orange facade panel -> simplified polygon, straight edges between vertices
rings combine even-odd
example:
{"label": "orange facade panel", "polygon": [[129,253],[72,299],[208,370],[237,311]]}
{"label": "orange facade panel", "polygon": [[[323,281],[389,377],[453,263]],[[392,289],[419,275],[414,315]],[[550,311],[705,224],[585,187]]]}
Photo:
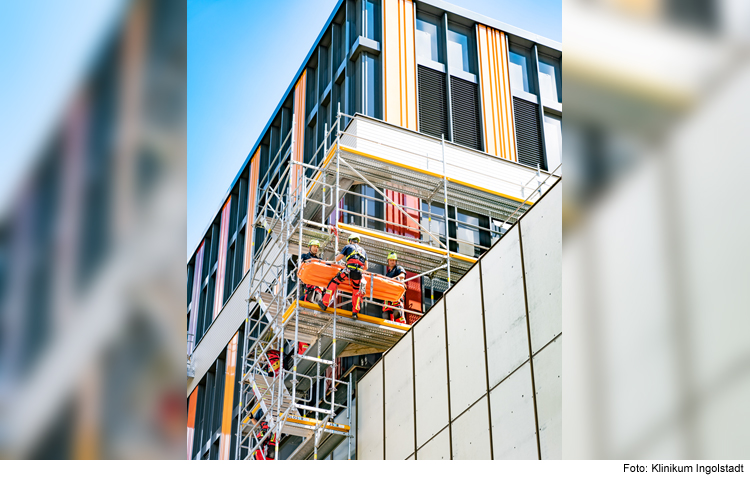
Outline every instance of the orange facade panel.
{"label": "orange facade panel", "polygon": [[256,202],[256,196],[259,176],[260,158],[260,149],[258,149],[251,159],[249,182],[247,220],[245,244],[245,257],[243,271],[243,275],[248,272],[250,266],[252,249],[254,248],[254,222]]}
{"label": "orange facade panel", "polygon": [[197,404],[198,388],[196,387],[191,394],[188,400],[187,432],[187,460],[191,459],[193,447],[195,426],[196,408]]}
{"label": "orange facade panel", "polygon": [[517,153],[509,72],[508,49],[506,33],[477,23],[476,32],[477,36],[481,86],[483,123],[484,127],[484,138],[486,142],[486,152],[513,161],[517,161]]}
{"label": "orange facade panel", "polygon": [[383,48],[385,91],[385,120],[390,123],[396,124],[409,129],[418,130],[415,49],[414,6],[412,0],[383,0],[383,14],[384,36]]}
{"label": "orange facade panel", "polygon": [[236,377],[236,368],[239,333],[236,333],[227,348],[226,358],[225,379],[224,385],[225,389],[223,398],[222,423],[220,438],[220,447],[219,460],[230,460],[233,404],[233,399]]}
{"label": "orange facade panel", "polygon": [[224,288],[224,281],[226,269],[226,256],[228,237],[228,231],[231,206],[231,194],[225,204],[221,212],[220,235],[218,254],[218,265],[214,301],[213,317],[215,318],[223,306]]}
{"label": "orange facade panel", "polygon": [[[294,89],[294,107],[293,124],[294,128],[292,154],[292,159],[297,162],[303,162],[304,154],[304,137],[306,105],[306,70],[303,71]],[[294,166],[291,170],[290,178],[291,193],[294,194],[303,173],[302,168],[298,166]]]}

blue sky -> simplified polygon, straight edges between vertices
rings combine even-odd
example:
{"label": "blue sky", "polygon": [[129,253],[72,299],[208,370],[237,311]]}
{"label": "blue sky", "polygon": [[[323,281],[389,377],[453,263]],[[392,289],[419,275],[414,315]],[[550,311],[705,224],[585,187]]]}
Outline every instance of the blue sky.
{"label": "blue sky", "polygon": [[120,15],[125,2],[121,0],[67,0],[63,2],[44,0],[0,0],[0,116],[0,166],[3,172],[0,178],[0,219],[7,210],[19,186],[60,119],[61,114],[80,82],[104,38]]}
{"label": "blue sky", "polygon": [[[218,210],[235,176],[293,78],[338,0],[296,0],[272,1],[188,0],[188,117],[187,260],[191,256],[209,223]],[[456,0],[451,3],[557,41],[562,41],[562,21],[561,0]]]}

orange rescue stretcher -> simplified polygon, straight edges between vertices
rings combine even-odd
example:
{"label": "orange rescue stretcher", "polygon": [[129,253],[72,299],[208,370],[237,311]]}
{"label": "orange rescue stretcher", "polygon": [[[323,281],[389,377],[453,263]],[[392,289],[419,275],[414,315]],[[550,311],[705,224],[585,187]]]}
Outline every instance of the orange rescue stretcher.
{"label": "orange rescue stretcher", "polygon": [[[367,297],[394,302],[399,301],[406,291],[406,285],[399,281],[380,275],[369,273],[363,270],[362,277],[366,284],[363,294]],[[305,284],[317,286],[325,289],[333,277],[344,267],[338,264],[330,264],[317,260],[310,260],[301,264],[298,274],[299,279]],[[348,293],[352,293],[351,283],[348,280],[337,288]]]}

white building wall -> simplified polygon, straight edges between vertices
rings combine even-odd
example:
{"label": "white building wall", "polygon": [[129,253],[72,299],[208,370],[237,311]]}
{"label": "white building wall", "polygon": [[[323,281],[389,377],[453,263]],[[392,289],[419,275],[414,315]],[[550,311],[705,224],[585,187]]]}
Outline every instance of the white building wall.
{"label": "white building wall", "polygon": [[413,328],[358,383],[359,420],[358,429],[358,459],[560,459],[562,443],[562,383],[561,206],[562,184],[556,184]]}

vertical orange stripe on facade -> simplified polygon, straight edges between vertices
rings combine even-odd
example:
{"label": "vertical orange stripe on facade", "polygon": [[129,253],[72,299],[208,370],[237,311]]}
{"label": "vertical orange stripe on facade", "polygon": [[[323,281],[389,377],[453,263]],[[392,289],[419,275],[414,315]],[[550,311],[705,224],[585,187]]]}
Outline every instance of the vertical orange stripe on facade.
{"label": "vertical orange stripe on facade", "polygon": [[414,39],[416,27],[414,16],[414,2],[410,1],[406,4],[407,9],[404,27],[406,30],[406,44],[404,47],[406,54],[406,66],[407,80],[411,80],[406,83],[408,97],[406,108],[406,117],[408,121],[408,128],[418,130],[419,126],[419,122],[417,119],[417,61],[416,48],[414,44]]}
{"label": "vertical orange stripe on facade", "polygon": [[224,282],[226,267],[226,250],[228,238],[228,232],[231,204],[231,194],[223,208],[221,214],[220,233],[217,278],[215,289],[213,318],[215,318],[223,306]]}
{"label": "vertical orange stripe on facade", "polygon": [[497,73],[495,60],[496,56],[491,29],[485,29],[485,34],[488,51],[488,57],[487,61],[490,73],[490,85],[487,87],[491,94],[492,112],[493,121],[492,126],[492,136],[494,147],[493,154],[497,155],[501,153],[501,146],[498,129],[500,117],[498,100],[498,94],[496,89],[497,85]]}
{"label": "vertical orange stripe on facade", "polygon": [[498,74],[498,85],[499,99],[503,105],[501,126],[499,128],[502,141],[502,151],[501,156],[508,159],[510,143],[506,129],[508,123],[506,99],[503,97],[505,84],[504,83],[505,75],[504,71],[505,67],[502,61],[502,53],[504,52],[502,34],[498,31],[494,31],[493,34],[495,39],[496,57],[495,61],[497,66]]}
{"label": "vertical orange stripe on facade", "polygon": [[[293,160],[297,162],[303,162],[304,154],[304,139],[305,117],[306,107],[305,103],[306,99],[306,70],[303,71],[295,87],[294,102],[294,113],[293,117],[294,123],[294,137],[292,153]],[[292,195],[296,191],[299,180],[303,172],[301,167],[296,166],[290,170],[290,187]]]}
{"label": "vertical orange stripe on facade", "polygon": [[505,33],[477,23],[477,46],[480,64],[480,75],[482,99],[482,113],[485,131],[486,151],[491,154],[512,160],[516,160],[516,145],[511,93],[509,79],[508,47]]}
{"label": "vertical orange stripe on facade", "polygon": [[402,15],[402,7],[403,5],[402,0],[399,0],[397,13],[398,17],[398,27],[399,25],[398,34],[399,66],[399,123],[402,127],[404,124],[404,119],[403,115],[404,109],[404,102],[403,95],[404,91],[403,74],[402,66],[403,64],[402,54],[403,50],[402,48],[404,41],[402,38],[402,26],[403,22]]}
{"label": "vertical orange stripe on facade", "polygon": [[[388,102],[387,93],[387,89],[384,85],[383,91],[384,99],[384,119],[387,120]],[[383,26],[383,31],[385,31],[386,11],[387,6],[387,2],[383,1],[382,14],[381,22]],[[383,72],[383,84],[388,78],[387,67],[385,61],[385,55],[383,54],[382,62]],[[384,37],[382,40],[382,52],[385,53],[385,43],[386,41]]]}
{"label": "vertical orange stripe on facade", "polygon": [[416,103],[416,75],[414,37],[413,0],[383,0],[383,18],[384,32],[383,41],[384,91],[385,110],[384,117],[386,121],[417,131]]}
{"label": "vertical orange stripe on facade", "polygon": [[501,45],[500,40],[499,33],[493,30],[493,46],[494,54],[493,63],[495,64],[496,74],[496,87],[498,94],[498,98],[497,99],[503,107],[503,109],[500,113],[498,129],[499,135],[500,147],[501,149],[499,155],[502,157],[507,157],[509,141],[507,139],[507,134],[504,129],[507,124],[507,114],[504,109],[503,86],[503,79],[502,66],[500,60]]}
{"label": "vertical orange stripe on facade", "polygon": [[502,33],[503,44],[504,48],[501,57],[503,65],[504,81],[504,87],[506,95],[505,100],[506,100],[507,116],[510,122],[507,126],[508,137],[510,141],[510,145],[511,149],[508,155],[508,159],[515,161],[517,160],[516,149],[516,143],[514,123],[513,108],[510,82],[509,75],[509,56],[508,39],[506,34]]}
{"label": "vertical orange stripe on facade", "polygon": [[187,460],[191,459],[194,438],[195,422],[198,387],[196,387],[191,394],[188,401],[187,433]]}
{"label": "vertical orange stripe on facade", "polygon": [[[483,86],[485,82],[483,67],[483,62],[482,41],[481,37],[483,33],[482,32],[481,26],[477,23],[476,33],[479,64],[479,71],[480,69],[479,78],[480,86]],[[487,129],[486,124],[483,123],[484,138],[485,144],[485,150],[489,152],[491,145],[488,139],[487,134]],[[481,93],[482,99],[484,98],[484,93]]]}
{"label": "vertical orange stripe on facade", "polygon": [[259,176],[260,158],[260,150],[259,148],[251,159],[250,174],[249,179],[247,219],[245,242],[245,257],[243,269],[243,275],[248,272],[250,266],[252,249],[254,248],[254,222],[256,202],[256,196]]}
{"label": "vertical orange stripe on facade", "polygon": [[512,98],[509,76],[508,47],[506,34],[498,31],[498,35],[502,41],[502,50],[499,54],[500,59],[502,64],[503,82],[502,86],[504,95],[505,115],[507,122],[504,128],[508,144],[508,151],[505,158],[516,161],[515,148],[515,135]]}
{"label": "vertical orange stripe on facade", "polygon": [[220,447],[219,460],[230,460],[233,404],[233,397],[236,379],[236,367],[239,333],[236,333],[230,342],[227,348],[226,358],[225,379],[224,386],[225,388],[222,415],[222,424],[220,438]]}

